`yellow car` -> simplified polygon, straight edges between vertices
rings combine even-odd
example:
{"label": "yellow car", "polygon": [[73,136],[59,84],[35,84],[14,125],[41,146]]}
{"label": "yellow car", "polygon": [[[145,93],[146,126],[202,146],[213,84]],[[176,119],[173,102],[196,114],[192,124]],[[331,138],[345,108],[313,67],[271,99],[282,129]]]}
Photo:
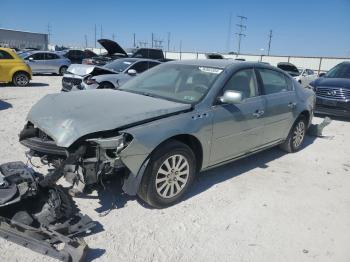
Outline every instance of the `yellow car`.
{"label": "yellow car", "polygon": [[12,49],[8,48],[0,48],[0,83],[6,83],[13,82],[14,85],[19,86],[24,86],[28,85],[32,77],[32,70]]}

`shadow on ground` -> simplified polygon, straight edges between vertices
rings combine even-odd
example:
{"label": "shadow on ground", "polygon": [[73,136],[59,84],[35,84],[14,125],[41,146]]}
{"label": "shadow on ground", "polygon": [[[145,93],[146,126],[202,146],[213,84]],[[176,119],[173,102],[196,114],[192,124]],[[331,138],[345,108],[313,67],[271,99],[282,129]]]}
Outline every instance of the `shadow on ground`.
{"label": "shadow on ground", "polygon": [[[46,83],[34,82],[30,82],[27,86],[23,87],[19,87],[22,88],[38,87],[46,87],[50,85]],[[0,88],[4,87],[2,88],[7,87],[11,87],[18,88],[18,87],[13,85],[12,83],[7,83],[9,84],[2,84],[1,83]]]}
{"label": "shadow on ground", "polygon": [[327,117],[331,118],[333,120],[345,122],[350,122],[350,117],[345,117],[335,116],[323,114],[320,114],[318,113],[313,116],[323,118]]}
{"label": "shadow on ground", "polygon": [[[277,147],[272,148],[256,154],[227,164],[201,173],[197,176],[191,189],[187,194],[184,199],[185,200],[189,199],[209,189],[213,186],[220,183],[246,173],[256,168],[269,168],[269,163],[285,155],[286,153]],[[84,195],[83,198],[95,199],[98,200],[101,206],[94,211],[98,212],[102,216],[108,214],[110,210],[122,208],[125,206],[128,201],[137,200],[140,204],[146,208],[153,209],[151,207],[140,200],[135,196],[129,196],[123,192],[120,177],[116,176],[104,182],[104,186],[99,185],[95,188],[98,194],[97,196]],[[304,142],[303,148],[301,150],[309,146],[315,141],[316,137],[306,136]]]}
{"label": "shadow on ground", "polygon": [[7,102],[3,100],[0,100],[0,112],[1,110],[5,110],[11,108],[12,108],[12,104]]}

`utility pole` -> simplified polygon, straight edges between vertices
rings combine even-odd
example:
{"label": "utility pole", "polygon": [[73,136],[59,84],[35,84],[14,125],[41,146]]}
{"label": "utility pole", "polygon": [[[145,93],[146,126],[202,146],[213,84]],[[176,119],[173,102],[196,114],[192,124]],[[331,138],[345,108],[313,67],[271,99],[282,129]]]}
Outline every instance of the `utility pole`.
{"label": "utility pole", "polygon": [[113,42],[115,39],[115,34],[113,32],[112,37]]}
{"label": "utility pole", "polygon": [[270,51],[272,38],[273,37],[272,30],[270,30],[269,33],[268,37],[269,37],[268,47],[268,51],[267,55],[270,55]]}
{"label": "utility pole", "polygon": [[49,22],[47,26],[48,38],[48,43],[50,43],[51,39],[51,26]]}
{"label": "utility pole", "polygon": [[103,34],[102,25],[100,27],[100,38],[102,39],[103,38]]}
{"label": "utility pole", "polygon": [[86,34],[84,35],[85,41],[85,48],[89,47],[88,46],[87,34],[86,36]]}
{"label": "utility pole", "polygon": [[243,16],[240,16],[240,15],[236,17],[240,18],[240,23],[235,25],[239,28],[238,34],[237,32],[236,35],[238,35],[238,48],[237,55],[241,54],[240,53],[241,45],[242,36],[245,37],[247,37],[245,36],[247,35],[242,32],[245,31],[247,27],[242,23],[247,20],[247,17]]}
{"label": "utility pole", "polygon": [[232,13],[231,11],[229,17],[228,32],[227,39],[226,48],[227,52],[230,52],[230,47],[231,39],[232,35],[231,37],[232,29]]}
{"label": "utility pole", "polygon": [[154,41],[154,33],[152,33],[151,36],[151,46],[153,49]]}
{"label": "utility pole", "polygon": [[95,23],[94,32],[94,46],[96,49],[97,37],[97,30],[96,25]]}
{"label": "utility pole", "polygon": [[169,31],[167,35],[168,36],[167,43],[167,47],[169,53],[170,50],[170,40],[171,34]]}
{"label": "utility pole", "polygon": [[136,35],[137,34],[133,33],[133,46],[135,49],[136,45]]}

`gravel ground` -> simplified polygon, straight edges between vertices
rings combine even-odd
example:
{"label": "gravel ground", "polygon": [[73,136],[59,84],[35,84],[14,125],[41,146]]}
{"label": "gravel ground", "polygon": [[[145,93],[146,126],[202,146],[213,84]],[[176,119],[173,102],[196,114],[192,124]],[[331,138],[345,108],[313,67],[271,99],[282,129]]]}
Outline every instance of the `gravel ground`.
{"label": "gravel ground", "polygon": [[[99,221],[103,227],[102,232],[86,237],[86,241],[92,249],[88,256],[88,261],[271,261],[317,261],[350,262],[350,121],[338,120],[332,122],[324,131],[326,137],[315,139],[307,136],[304,149],[294,154],[285,154],[277,149],[272,149],[222,167],[201,173],[185,201],[166,209],[158,210],[145,207],[136,199],[122,195],[118,179],[114,180],[107,184],[107,190],[99,190],[84,198],[76,199],[81,211]],[[18,143],[18,134],[24,125],[27,112],[33,104],[46,94],[59,92],[61,78],[57,76],[35,76],[30,87],[22,88],[7,86],[0,86],[0,162],[19,160],[25,161],[24,153],[25,149]],[[0,239],[0,261],[55,261],[24,248]],[[104,217],[98,216],[110,207],[113,200],[118,207]],[[313,122],[321,122],[321,118],[315,118]]]}

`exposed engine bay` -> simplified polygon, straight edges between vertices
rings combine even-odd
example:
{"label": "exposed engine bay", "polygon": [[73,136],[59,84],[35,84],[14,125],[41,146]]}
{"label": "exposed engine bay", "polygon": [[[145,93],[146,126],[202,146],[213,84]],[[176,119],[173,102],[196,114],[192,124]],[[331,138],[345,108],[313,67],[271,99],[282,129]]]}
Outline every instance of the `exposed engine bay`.
{"label": "exposed engine bay", "polygon": [[6,239],[35,251],[63,261],[83,261],[88,248],[84,240],[77,237],[90,232],[97,224],[90,218],[79,213],[79,211],[71,197],[63,187],[56,185],[42,185],[43,175],[36,172],[22,162],[12,162],[0,165],[0,236]]}
{"label": "exposed engine bay", "polygon": [[103,177],[114,174],[117,172],[123,173],[124,166],[120,160],[118,153],[125,147],[127,142],[132,139],[122,135],[113,137],[99,138],[88,138],[74,146],[68,149],[57,146],[51,138],[33,125],[28,123],[20,134],[20,142],[30,149],[27,154],[29,160],[34,157],[40,159],[41,163],[49,167],[49,171],[39,183],[44,187],[55,185],[58,180],[63,176],[72,186],[76,191],[83,192],[86,186],[93,185],[101,181]]}

